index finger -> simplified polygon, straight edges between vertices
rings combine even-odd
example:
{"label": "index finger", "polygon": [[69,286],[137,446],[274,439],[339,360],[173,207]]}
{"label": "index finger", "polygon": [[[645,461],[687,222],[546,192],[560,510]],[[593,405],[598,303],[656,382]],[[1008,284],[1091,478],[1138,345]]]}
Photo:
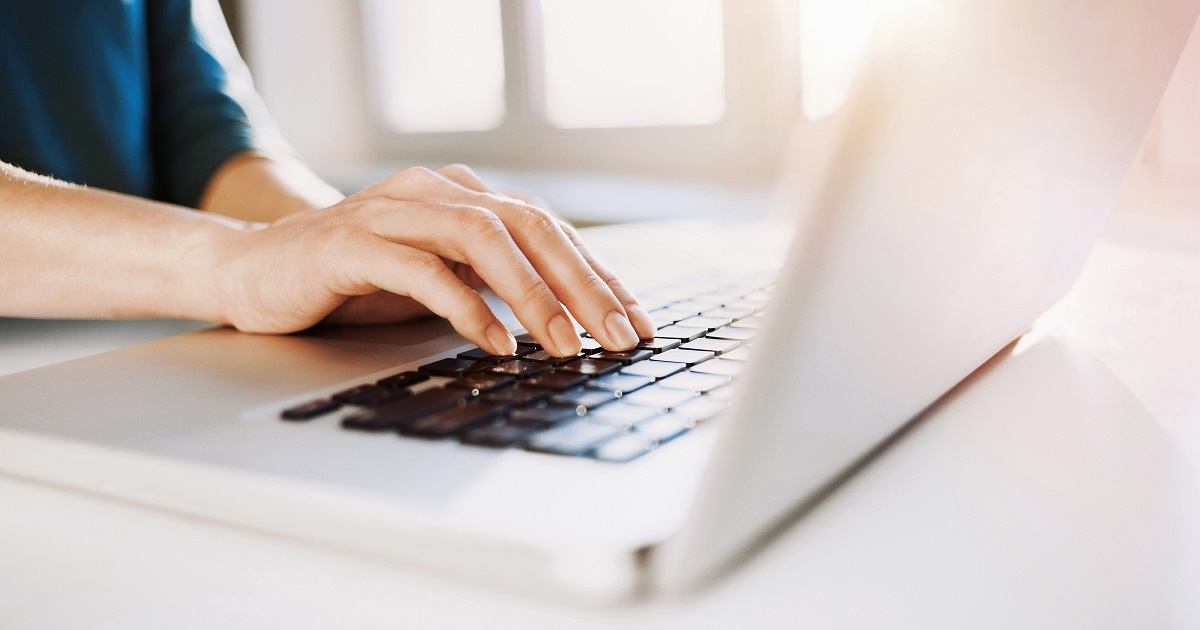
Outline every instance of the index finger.
{"label": "index finger", "polygon": [[[566,221],[559,219],[559,226],[564,232],[586,262],[601,279],[607,284],[614,295],[623,306],[628,317],[639,337],[645,339],[654,338],[656,328],[653,319],[641,306],[636,298],[611,271],[596,258],[587,247],[578,231]],[[435,171],[464,187],[478,192],[498,194],[504,194],[483,181],[474,170],[464,164],[450,164]]]}
{"label": "index finger", "polygon": [[[512,240],[558,299],[584,328],[606,349],[627,350],[637,345],[638,336],[622,303],[582,255],[559,226],[558,220],[546,211],[490,191],[490,187],[481,184],[466,167],[449,167],[450,174],[468,183],[460,184],[442,173],[422,172],[426,183],[419,193],[426,197],[436,193],[437,198],[423,200],[477,206],[491,211],[502,221]],[[402,178],[393,184],[385,180],[382,190],[399,197],[413,194],[413,190],[404,186]],[[427,185],[430,175],[445,177],[444,185],[434,188]],[[476,267],[481,275],[484,270]]]}

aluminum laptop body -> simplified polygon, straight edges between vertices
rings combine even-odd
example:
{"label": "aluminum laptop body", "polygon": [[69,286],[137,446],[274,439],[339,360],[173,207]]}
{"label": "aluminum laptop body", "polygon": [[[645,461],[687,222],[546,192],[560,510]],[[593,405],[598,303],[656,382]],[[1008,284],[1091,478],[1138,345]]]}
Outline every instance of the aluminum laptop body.
{"label": "aluminum laptop body", "polygon": [[[1022,332],[1071,286],[1115,198],[1200,9],[1200,0],[914,0],[893,3],[845,107],[795,140],[831,139],[819,170],[783,173],[784,183],[820,178],[798,212],[790,247],[778,247],[782,269],[772,304],[731,408],[722,417],[631,463],[620,464],[346,431],[332,418],[299,425],[280,422],[279,411],[300,401],[413,367],[470,347],[443,322],[430,320],[394,327],[323,329],[287,337],[244,335],[218,327],[0,378],[0,469],[12,475],[495,583],[511,588],[603,602],[687,588],[713,575]],[[749,270],[771,262],[778,231],[688,223],[667,227],[686,247],[663,246],[637,225],[595,230],[590,241],[636,290],[710,271]]]}

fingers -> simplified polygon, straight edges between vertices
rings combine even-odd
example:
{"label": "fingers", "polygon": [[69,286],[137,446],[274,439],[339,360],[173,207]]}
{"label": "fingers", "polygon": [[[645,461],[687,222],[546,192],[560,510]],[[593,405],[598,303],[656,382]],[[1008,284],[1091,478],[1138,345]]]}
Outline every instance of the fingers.
{"label": "fingers", "polygon": [[362,252],[359,275],[363,281],[381,290],[415,299],[434,313],[450,321],[454,328],[467,339],[497,355],[511,355],[516,349],[515,339],[495,316],[480,296],[462,283],[438,256],[403,245],[377,241]]}
{"label": "fingers", "polygon": [[498,194],[502,194],[497,190],[492,188],[481,179],[471,168],[461,164],[452,164],[437,169],[436,172],[441,175],[463,187],[476,192]]}
{"label": "fingers", "polygon": [[585,329],[606,348],[616,350],[632,349],[638,342],[638,337],[629,320],[624,307],[606,283],[587,262],[560,227],[558,221],[545,211],[520,203],[488,199],[481,201],[501,218],[515,241],[538,272]]}
{"label": "fingers", "polygon": [[[523,254],[557,299],[563,303],[585,329],[606,348],[616,350],[630,349],[638,343],[639,335],[632,325],[621,299],[616,296],[607,281],[600,277],[560,226],[559,221],[546,211],[495,193],[466,167],[453,165],[436,172],[425,169],[407,169],[378,185],[379,192],[392,198],[445,202],[486,209],[498,217],[518,249]],[[495,284],[484,268],[472,262],[473,266],[495,291],[516,310],[518,305]],[[454,240],[468,254],[478,246],[467,232],[460,232]],[[570,326],[568,321],[554,326],[561,331]],[[541,341],[538,331],[531,329],[531,333]]]}
{"label": "fingers", "polygon": [[623,305],[631,323],[640,338],[645,339],[653,338],[657,329],[652,317],[642,308],[633,295],[620,281],[616,276],[596,259],[586,246],[581,236],[575,228],[568,223],[560,221],[560,227],[596,274],[606,283],[615,296]]}
{"label": "fingers", "polygon": [[[381,237],[455,262],[468,264],[495,292],[511,306],[518,320],[552,354],[568,357],[581,351],[581,342],[559,300],[512,239],[508,230],[496,215],[484,209],[461,205],[407,202],[397,207],[397,202],[377,202],[367,224]],[[454,278],[462,285],[460,276]]]}

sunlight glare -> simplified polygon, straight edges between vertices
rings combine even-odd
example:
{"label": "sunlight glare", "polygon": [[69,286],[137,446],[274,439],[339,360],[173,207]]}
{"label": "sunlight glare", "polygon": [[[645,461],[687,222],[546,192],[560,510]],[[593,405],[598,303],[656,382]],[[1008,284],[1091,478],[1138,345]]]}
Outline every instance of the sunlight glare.
{"label": "sunlight glare", "polygon": [[493,129],[501,123],[505,115],[505,76],[499,0],[375,0],[367,5],[367,16],[373,28],[378,52],[376,73],[381,92],[383,115],[391,127],[404,132],[437,132]]}
{"label": "sunlight glare", "polygon": [[816,120],[835,112],[845,100],[875,23],[886,0],[800,0],[799,18],[800,62],[803,113],[811,120]]}
{"label": "sunlight glare", "polygon": [[720,0],[541,0],[544,45],[543,51],[546,118],[559,128],[589,128],[711,124],[720,120],[725,114],[723,21]]}

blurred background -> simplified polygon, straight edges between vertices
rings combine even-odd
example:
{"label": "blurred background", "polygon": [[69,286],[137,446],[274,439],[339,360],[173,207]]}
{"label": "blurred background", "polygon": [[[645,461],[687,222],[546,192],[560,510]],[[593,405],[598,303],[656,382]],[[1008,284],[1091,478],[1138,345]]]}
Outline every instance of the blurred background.
{"label": "blurred background", "polygon": [[[287,138],[319,173],[344,190],[353,191],[405,166],[467,162],[495,182],[537,190],[561,213],[582,224],[679,216],[726,216],[760,212],[768,188],[793,161],[784,158],[788,137],[837,108],[849,85],[874,15],[882,0],[315,0],[221,0],[233,34],[263,96]],[[1154,207],[1200,208],[1200,48],[1193,37],[1139,159],[1131,184],[1153,186],[1166,201]]]}

